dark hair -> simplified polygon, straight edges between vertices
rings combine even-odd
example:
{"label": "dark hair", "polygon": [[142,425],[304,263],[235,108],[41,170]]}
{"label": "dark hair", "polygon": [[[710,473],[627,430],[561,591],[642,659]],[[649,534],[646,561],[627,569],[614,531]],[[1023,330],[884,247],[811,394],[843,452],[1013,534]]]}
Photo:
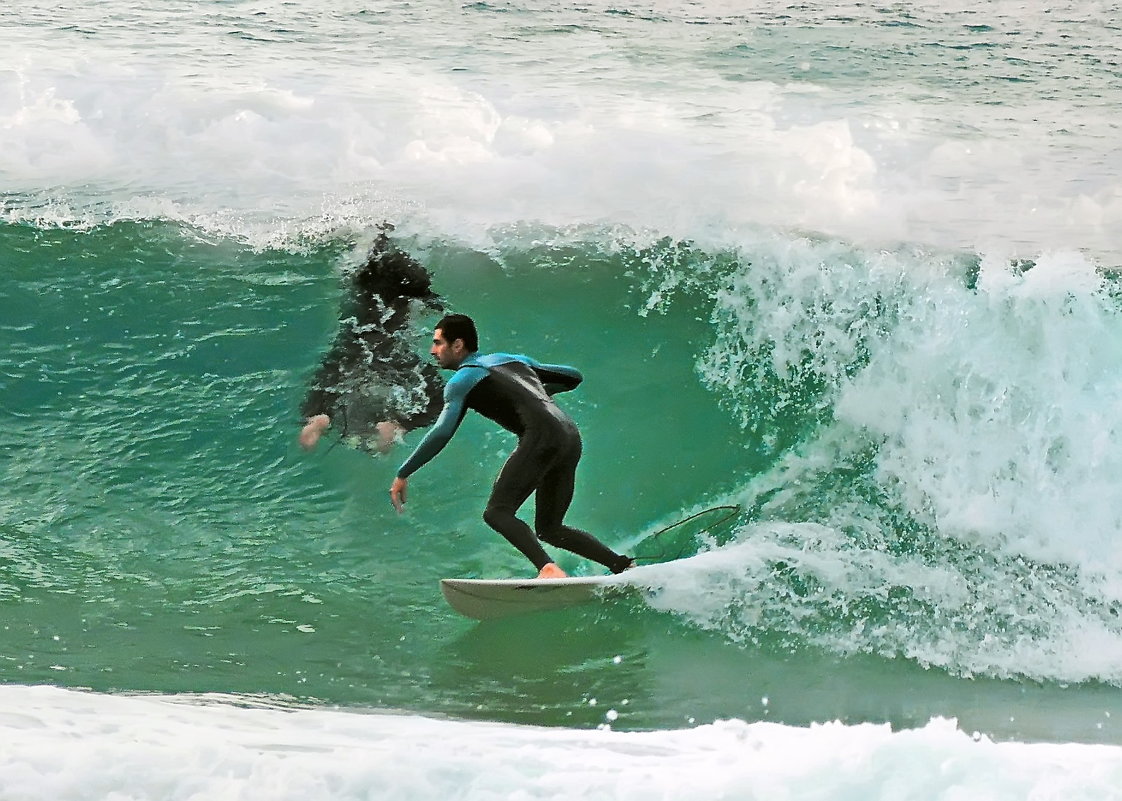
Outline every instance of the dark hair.
{"label": "dark hair", "polygon": [[432,290],[431,277],[426,269],[410,255],[396,246],[386,234],[386,230],[392,230],[392,226],[386,226],[376,239],[364,264],[355,270],[352,277],[353,284],[360,301],[366,304],[379,302],[383,305],[398,303],[412,299],[421,300],[433,307],[442,310],[439,298]]}
{"label": "dark hair", "polygon": [[444,339],[450,344],[454,343],[456,339],[462,339],[468,352],[474,352],[478,350],[478,335],[474,321],[468,316],[460,314],[451,314],[444,316],[434,327],[441,330]]}

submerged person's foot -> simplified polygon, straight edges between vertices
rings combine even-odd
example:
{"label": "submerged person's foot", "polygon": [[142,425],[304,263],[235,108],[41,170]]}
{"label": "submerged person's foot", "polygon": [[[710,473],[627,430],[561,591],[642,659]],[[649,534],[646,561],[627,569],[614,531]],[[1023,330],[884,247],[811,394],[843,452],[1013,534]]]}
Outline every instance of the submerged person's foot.
{"label": "submerged person's foot", "polygon": [[558,566],[554,563],[551,562],[542,567],[537,577],[540,579],[545,579],[566,578],[567,574]]}
{"label": "submerged person's foot", "polygon": [[392,421],[384,421],[379,423],[375,426],[378,433],[378,441],[376,447],[377,452],[381,454],[387,453],[401,438],[405,431],[404,427],[397,423]]}
{"label": "submerged person's foot", "polygon": [[330,425],[330,417],[325,414],[320,414],[308,418],[299,436],[299,444],[306,450],[310,450],[314,448],[323,434]]}

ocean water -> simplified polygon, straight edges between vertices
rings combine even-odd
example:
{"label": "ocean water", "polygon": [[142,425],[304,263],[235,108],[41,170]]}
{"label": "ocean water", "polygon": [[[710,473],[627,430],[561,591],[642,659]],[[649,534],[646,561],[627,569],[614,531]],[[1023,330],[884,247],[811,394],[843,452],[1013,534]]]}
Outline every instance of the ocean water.
{"label": "ocean water", "polygon": [[[104,0],[98,3],[18,1],[0,11],[0,799],[491,798],[1122,798],[1122,64],[1118,2],[902,2],[887,5],[663,0],[645,3]],[[346,281],[385,221],[453,307],[478,319],[485,346],[578,365],[587,381],[563,401],[585,434],[585,453],[571,519],[625,551],[672,522],[714,505],[739,505],[738,517],[697,537],[697,555],[642,570],[600,604],[480,625],[456,616],[438,595],[439,577],[523,575],[529,566],[478,517],[510,437],[470,417],[448,449],[413,479],[407,514],[393,513],[385,489],[417,435],[377,458],[330,439],[309,455],[296,446],[300,403],[338,325]],[[433,319],[416,321],[420,353]]]}

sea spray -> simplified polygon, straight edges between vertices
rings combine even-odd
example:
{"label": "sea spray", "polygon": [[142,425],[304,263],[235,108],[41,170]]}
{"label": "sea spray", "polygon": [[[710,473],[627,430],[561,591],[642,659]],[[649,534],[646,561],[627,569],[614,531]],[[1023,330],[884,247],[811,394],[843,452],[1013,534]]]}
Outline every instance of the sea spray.
{"label": "sea spray", "polygon": [[669,289],[711,296],[714,339],[698,360],[699,374],[740,420],[747,445],[775,461],[730,498],[744,502],[754,522],[740,531],[750,563],[726,549],[721,556],[745,569],[741,580],[678,601],[681,611],[738,639],[771,639],[911,658],[964,674],[1021,675],[1069,681],[1122,681],[1122,626],[1119,622],[1119,510],[1110,483],[1119,470],[1112,445],[1122,417],[1116,407],[1121,319],[1108,279],[1081,255],[1049,254],[1034,262],[903,252],[868,253],[837,243],[799,239],[753,242],[716,270],[667,266],[646,281],[655,308],[671,301]]}

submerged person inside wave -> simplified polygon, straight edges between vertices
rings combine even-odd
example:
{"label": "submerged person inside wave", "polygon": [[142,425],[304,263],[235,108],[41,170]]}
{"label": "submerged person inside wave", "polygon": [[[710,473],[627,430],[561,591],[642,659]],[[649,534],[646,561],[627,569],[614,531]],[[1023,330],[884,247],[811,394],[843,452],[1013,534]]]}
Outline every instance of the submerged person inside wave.
{"label": "submerged person inside wave", "polygon": [[[471,408],[518,436],[518,443],[496,479],[484,515],[484,521],[523,553],[539,571],[538,578],[562,578],[566,575],[543,549],[542,542],[567,550],[619,573],[633,566],[632,558],[614,552],[590,534],[563,524],[573,497],[577,464],[581,455],[581,439],[574,421],[553,402],[552,395],[576,388],[584,380],[580,372],[570,366],[543,364],[527,356],[498,353],[479,355],[476,326],[469,316],[447,315],[436,325],[431,353],[441,368],[457,371],[444,389],[444,405],[438,421],[399,470],[390,490],[391,501],[399,513],[405,504],[408,478],[441,451],[455,433],[467,410]],[[536,492],[536,513],[534,530],[516,516],[517,510]]]}
{"label": "submerged person inside wave", "polygon": [[306,422],[298,438],[302,448],[313,449],[326,430],[334,425],[343,439],[368,452],[384,453],[408,430],[431,425],[440,412],[443,383],[437,369],[417,355],[412,346],[414,316],[426,308],[442,312],[442,300],[432,291],[430,275],[420,263],[393,245],[386,233],[393,227],[385,225],[364,264],[352,274],[350,295],[342,310],[338,335],[311,382],[312,386],[300,410]]}

